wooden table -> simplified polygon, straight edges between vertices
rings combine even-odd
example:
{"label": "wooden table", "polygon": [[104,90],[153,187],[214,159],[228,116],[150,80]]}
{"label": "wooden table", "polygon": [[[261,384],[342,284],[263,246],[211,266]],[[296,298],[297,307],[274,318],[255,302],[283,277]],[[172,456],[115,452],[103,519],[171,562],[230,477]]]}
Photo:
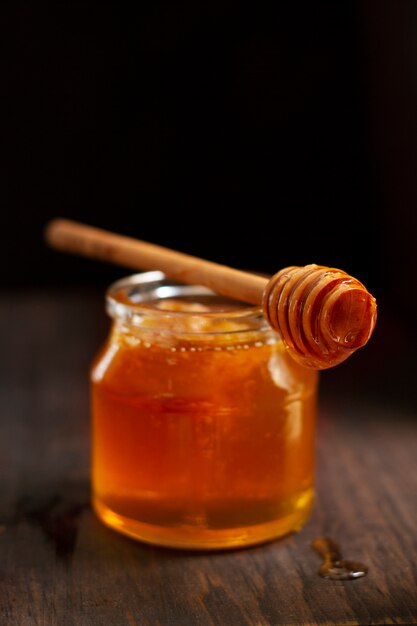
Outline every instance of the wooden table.
{"label": "wooden table", "polygon": [[[209,553],[165,550],[137,543],[106,529],[92,514],[89,504],[89,418],[87,374],[89,363],[107,329],[101,299],[96,292],[75,291],[3,295],[0,299],[2,356],[0,364],[1,408],[0,433],[0,624],[6,626],[44,625],[49,626],[217,625],[388,624],[417,624],[417,416],[404,410],[356,401],[352,394],[342,393],[337,401],[324,398],[320,410],[318,441],[317,502],[311,519],[301,533],[272,543],[240,551]],[[310,547],[311,539],[324,534],[338,540],[346,558],[363,560],[370,568],[367,577],[352,582],[331,582],[317,576],[320,560]]]}

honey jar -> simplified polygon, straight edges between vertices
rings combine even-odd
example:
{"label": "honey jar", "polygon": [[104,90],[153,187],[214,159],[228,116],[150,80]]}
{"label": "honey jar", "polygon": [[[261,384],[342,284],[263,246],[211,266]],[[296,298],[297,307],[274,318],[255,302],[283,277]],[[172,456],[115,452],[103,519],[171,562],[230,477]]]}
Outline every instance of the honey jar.
{"label": "honey jar", "polygon": [[260,543],[300,529],[308,516],[313,502],[315,425],[317,372],[298,365],[288,355],[279,335],[267,324],[259,308],[223,298],[203,287],[183,285],[166,279],[162,272],[145,272],[114,283],[107,292],[107,310],[113,320],[110,335],[94,362],[91,373],[93,434],[92,467],[93,505],[100,519],[111,528],[139,540],[164,546],[194,549],[230,548]]}

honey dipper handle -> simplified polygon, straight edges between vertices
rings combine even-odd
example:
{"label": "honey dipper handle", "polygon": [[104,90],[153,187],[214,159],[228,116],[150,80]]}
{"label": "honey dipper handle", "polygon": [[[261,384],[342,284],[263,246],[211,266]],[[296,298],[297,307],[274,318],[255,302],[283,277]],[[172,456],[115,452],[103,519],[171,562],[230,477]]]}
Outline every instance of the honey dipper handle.
{"label": "honey dipper handle", "polygon": [[258,276],[156,245],[65,219],[55,219],[48,224],[46,230],[46,239],[51,246],[64,251],[75,253],[139,270],[160,270],[170,277],[186,283],[204,285],[225,296],[259,305],[268,280]]}

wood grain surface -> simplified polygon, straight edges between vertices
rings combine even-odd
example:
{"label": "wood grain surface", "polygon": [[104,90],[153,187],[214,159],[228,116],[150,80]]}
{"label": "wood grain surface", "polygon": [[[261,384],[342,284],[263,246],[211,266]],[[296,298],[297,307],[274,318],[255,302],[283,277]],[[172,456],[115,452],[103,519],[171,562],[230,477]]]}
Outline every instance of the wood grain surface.
{"label": "wood grain surface", "polygon": [[[417,624],[417,415],[402,408],[354,402],[354,389],[340,395],[337,401],[322,399],[317,442],[317,501],[312,518],[300,533],[269,544],[243,550],[207,553],[166,550],[137,543],[108,530],[92,514],[89,503],[89,414],[88,367],[106,332],[107,325],[100,294],[76,291],[2,295],[0,299],[1,346],[0,375],[1,407],[0,438],[0,626],[58,626],[257,625],[281,624],[290,625]],[[318,535],[332,536],[340,545],[344,558],[361,560],[370,568],[367,576],[354,582],[332,582],[317,576],[320,560],[309,544]]]}

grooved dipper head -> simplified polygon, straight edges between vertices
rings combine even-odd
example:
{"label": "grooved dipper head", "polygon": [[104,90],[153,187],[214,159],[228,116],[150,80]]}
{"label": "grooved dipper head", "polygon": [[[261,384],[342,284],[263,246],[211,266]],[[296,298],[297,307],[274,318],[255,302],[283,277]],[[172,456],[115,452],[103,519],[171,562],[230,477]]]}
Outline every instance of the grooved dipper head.
{"label": "grooved dipper head", "polygon": [[365,345],[372,334],[376,321],[376,300],[358,280],[338,269],[319,266],[314,264],[303,267],[288,267],[275,274],[266,286],[263,298],[264,315],[272,327],[280,333],[292,357],[306,367],[317,369],[325,369],[341,363],[357,349]]}

